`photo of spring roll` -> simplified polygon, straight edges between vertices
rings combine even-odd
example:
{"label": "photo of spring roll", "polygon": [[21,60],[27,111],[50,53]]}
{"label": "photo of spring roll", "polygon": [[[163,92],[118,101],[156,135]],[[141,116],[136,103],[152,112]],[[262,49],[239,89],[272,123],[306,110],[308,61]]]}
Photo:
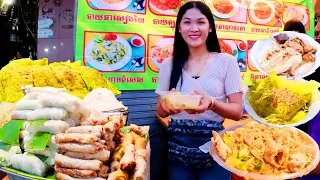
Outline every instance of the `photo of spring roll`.
{"label": "photo of spring roll", "polygon": [[66,109],[60,108],[40,108],[42,109],[37,109],[27,114],[27,120],[29,120],[29,121],[42,119],[47,120],[64,120],[68,119],[69,115],[68,111]]}
{"label": "photo of spring roll", "polygon": [[48,169],[49,168],[47,164],[41,161],[38,157],[34,156],[31,156],[23,154],[15,154],[11,156],[11,162],[12,168],[25,172],[30,174],[39,176],[43,177],[46,173]]}
{"label": "photo of spring roll", "polygon": [[103,149],[101,150],[96,153],[92,154],[80,152],[66,152],[65,155],[73,158],[88,160],[92,160],[97,159],[105,163],[106,162],[109,160],[110,155],[110,151],[106,150],[107,149]]}
{"label": "photo of spring roll", "polygon": [[104,126],[100,125],[97,125],[99,126],[85,126],[71,127],[65,132],[68,133],[76,133],[89,134],[93,133],[100,134],[102,133],[102,127]]}
{"label": "photo of spring roll", "polygon": [[57,173],[56,176],[57,180],[106,180],[103,178],[98,177],[94,178],[74,178],[65,174],[61,173]]}
{"label": "photo of spring roll", "polygon": [[103,166],[101,169],[102,170],[97,171],[97,173],[98,177],[105,178],[107,178],[109,174],[108,175],[109,167],[104,165]]}
{"label": "photo of spring roll", "polygon": [[124,172],[125,171],[117,170],[119,171],[115,171],[111,173],[110,173],[107,180],[128,180],[129,178],[129,177],[128,173]]}
{"label": "photo of spring roll", "polygon": [[135,158],[134,159],[135,152],[134,145],[132,144],[130,144],[125,147],[125,151],[124,155],[120,161],[120,169],[122,170],[129,171],[129,172],[134,170],[134,169],[136,165]]}
{"label": "photo of spring roll", "polygon": [[55,165],[55,168],[54,168],[57,173],[62,173],[75,178],[88,178],[97,177],[97,175],[96,171],[92,170],[83,170],[75,169],[63,168],[58,165]]}
{"label": "photo of spring roll", "polygon": [[71,158],[67,156],[59,154],[56,154],[55,159],[55,163],[61,167],[66,168],[74,169],[87,170],[93,170],[97,171],[102,169],[103,164],[101,161],[97,160],[86,160]]}
{"label": "photo of spring roll", "polygon": [[55,142],[59,144],[60,143],[71,143],[88,144],[92,144],[99,141],[99,134],[90,134],[72,133],[60,133],[55,136]]}
{"label": "photo of spring roll", "polygon": [[69,124],[64,121],[60,120],[49,120],[41,124],[35,124],[29,123],[31,124],[27,125],[26,130],[30,132],[31,133],[41,132],[45,132],[56,135],[56,134],[63,133],[69,128]]}
{"label": "photo of spring roll", "polygon": [[71,152],[88,153],[92,153],[90,154],[96,153],[104,148],[103,147],[100,143],[89,144],[85,144],[69,143],[60,143],[62,144],[58,144],[59,150],[63,152]]}

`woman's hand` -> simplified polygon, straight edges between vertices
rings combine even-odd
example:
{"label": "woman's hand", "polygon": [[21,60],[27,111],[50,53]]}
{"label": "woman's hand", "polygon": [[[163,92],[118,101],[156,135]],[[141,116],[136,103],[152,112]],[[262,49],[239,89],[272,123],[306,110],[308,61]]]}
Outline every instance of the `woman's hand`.
{"label": "woman's hand", "polygon": [[195,95],[200,95],[202,96],[200,102],[200,103],[197,109],[187,110],[186,111],[190,114],[198,114],[203,113],[211,106],[212,102],[212,100],[210,96],[206,94],[197,92],[196,90],[195,92],[191,93]]}
{"label": "woman's hand", "polygon": [[[172,114],[176,114],[181,112],[182,111],[178,109],[174,109],[174,108],[169,106],[160,98],[159,98],[157,106],[157,111],[159,115],[159,116],[163,117],[167,117]],[[169,92],[175,92],[175,89],[173,89]]]}

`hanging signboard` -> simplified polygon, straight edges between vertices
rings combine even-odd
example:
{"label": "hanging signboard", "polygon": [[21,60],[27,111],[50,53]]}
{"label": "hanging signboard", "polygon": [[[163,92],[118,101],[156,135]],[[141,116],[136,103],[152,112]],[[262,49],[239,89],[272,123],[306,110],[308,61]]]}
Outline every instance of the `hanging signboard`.
{"label": "hanging signboard", "polygon": [[[158,69],[160,64],[172,56],[173,50],[175,20],[179,7],[187,0],[79,0],[78,3],[76,35],[76,43],[75,60],[81,61],[84,65],[95,68],[100,71],[121,90],[142,90],[155,89],[157,85]],[[292,19],[298,19],[304,24],[309,35],[313,36],[314,28],[314,11],[312,2],[307,0],[211,0],[204,1],[212,10],[219,39],[221,48],[223,52],[231,54],[237,59],[242,76],[243,84],[247,85],[251,84],[251,79],[260,79],[266,77],[258,72],[248,57],[251,48],[257,40],[268,38],[274,32],[282,31],[285,22]]]}

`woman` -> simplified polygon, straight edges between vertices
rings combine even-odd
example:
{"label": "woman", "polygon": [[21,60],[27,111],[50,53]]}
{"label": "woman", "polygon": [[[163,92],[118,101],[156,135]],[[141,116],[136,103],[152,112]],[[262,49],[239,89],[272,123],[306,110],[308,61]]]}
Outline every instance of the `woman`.
{"label": "woman", "polygon": [[159,98],[156,109],[159,116],[164,117],[170,116],[170,123],[167,130],[169,147],[168,168],[169,180],[186,179],[190,180],[197,179],[203,180],[218,179],[230,179],[230,173],[225,170],[215,163],[210,155],[201,151],[199,147],[208,142],[212,136],[212,130],[219,131],[223,129],[222,123],[225,118],[239,120],[242,116],[242,87],[239,67],[235,58],[229,54],[221,53],[215,27],[213,16],[208,6],[201,2],[188,2],[181,7],[177,15],[173,58],[162,63],[160,68],[159,79],[159,83],[156,92],[172,90],[170,91],[192,92],[202,96],[200,106],[195,110],[188,110],[184,111],[171,109]]}

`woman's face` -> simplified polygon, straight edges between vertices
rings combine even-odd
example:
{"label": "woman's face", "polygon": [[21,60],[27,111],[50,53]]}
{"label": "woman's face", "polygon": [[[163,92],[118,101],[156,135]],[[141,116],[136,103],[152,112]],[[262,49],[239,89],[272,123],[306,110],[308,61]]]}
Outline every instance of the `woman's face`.
{"label": "woman's face", "polygon": [[205,15],[203,15],[197,8],[194,8],[187,10],[185,14],[183,16],[181,22],[179,26],[179,31],[181,34],[186,43],[191,47],[198,47],[206,43],[206,42],[208,35],[212,30],[210,26],[209,22]]}

